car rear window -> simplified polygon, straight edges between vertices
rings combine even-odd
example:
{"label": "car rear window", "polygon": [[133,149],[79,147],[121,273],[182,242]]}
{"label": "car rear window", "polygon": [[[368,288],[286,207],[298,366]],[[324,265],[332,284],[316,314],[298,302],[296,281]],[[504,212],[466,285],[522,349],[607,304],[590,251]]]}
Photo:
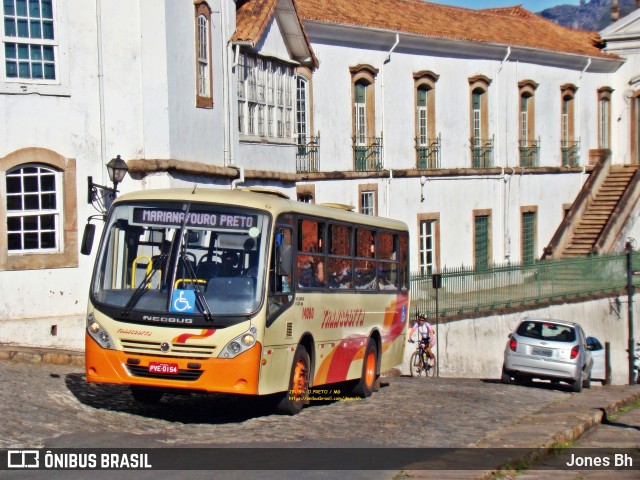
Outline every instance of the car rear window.
{"label": "car rear window", "polygon": [[569,326],[556,324],[551,322],[537,321],[525,321],[521,323],[516,332],[520,336],[549,341],[557,341],[570,343],[576,341],[576,333],[574,328]]}

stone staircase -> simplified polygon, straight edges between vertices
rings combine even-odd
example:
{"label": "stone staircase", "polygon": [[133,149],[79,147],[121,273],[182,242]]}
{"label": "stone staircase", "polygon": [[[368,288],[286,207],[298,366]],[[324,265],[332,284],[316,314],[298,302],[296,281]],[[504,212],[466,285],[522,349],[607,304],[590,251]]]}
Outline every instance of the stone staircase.
{"label": "stone staircase", "polygon": [[584,185],[548,245],[544,248],[541,260],[588,256],[623,252],[626,241],[634,226],[640,219],[640,165],[613,165],[609,155],[596,163]]}
{"label": "stone staircase", "polygon": [[570,240],[562,251],[562,257],[586,256],[592,253],[596,243],[630,183],[635,173],[635,169],[621,166],[612,166],[602,184],[586,207],[584,212],[577,222]]}

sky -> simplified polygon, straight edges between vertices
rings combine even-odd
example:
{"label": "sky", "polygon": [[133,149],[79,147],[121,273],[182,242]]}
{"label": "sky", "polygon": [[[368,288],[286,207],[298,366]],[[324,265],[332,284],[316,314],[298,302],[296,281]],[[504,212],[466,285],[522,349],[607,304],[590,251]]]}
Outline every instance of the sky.
{"label": "sky", "polygon": [[438,3],[476,9],[514,6],[517,5],[521,5],[529,11],[536,13],[548,8],[558,5],[579,5],[581,0],[427,0],[433,3]]}

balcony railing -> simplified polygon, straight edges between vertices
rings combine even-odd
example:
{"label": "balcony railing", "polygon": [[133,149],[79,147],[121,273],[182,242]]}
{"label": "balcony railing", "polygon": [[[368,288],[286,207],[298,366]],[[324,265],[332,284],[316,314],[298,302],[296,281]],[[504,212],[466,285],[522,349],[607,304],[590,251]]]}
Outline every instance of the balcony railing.
{"label": "balcony railing", "polygon": [[562,167],[571,167],[578,166],[579,162],[579,140],[573,141],[561,140]]}
{"label": "balcony railing", "polygon": [[354,171],[378,171],[383,169],[383,141],[382,137],[364,137],[354,136],[352,139],[352,144],[354,156]]}
{"label": "balcony railing", "polygon": [[489,168],[493,166],[494,138],[484,139],[473,137],[470,140],[472,163],[472,168]]}
{"label": "balcony railing", "polygon": [[529,168],[534,167],[539,167],[540,165],[539,159],[540,155],[540,140],[520,140],[519,144],[520,166]]}
{"label": "balcony railing", "polygon": [[434,139],[427,138],[425,142],[420,142],[420,137],[415,137],[415,147],[417,155],[417,169],[436,169],[440,168],[441,141],[441,137],[439,134],[438,137]]}
{"label": "balcony railing", "polygon": [[319,162],[320,136],[306,137],[298,137],[297,142],[296,165],[296,172],[301,173],[318,172],[320,168]]}

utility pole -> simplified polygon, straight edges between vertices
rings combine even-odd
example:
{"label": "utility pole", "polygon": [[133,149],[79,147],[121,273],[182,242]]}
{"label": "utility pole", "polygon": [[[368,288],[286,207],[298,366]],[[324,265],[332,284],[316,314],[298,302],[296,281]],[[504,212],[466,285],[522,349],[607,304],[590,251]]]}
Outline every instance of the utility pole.
{"label": "utility pole", "polygon": [[633,300],[634,290],[632,278],[633,278],[632,259],[633,250],[631,241],[627,241],[625,245],[627,268],[627,284],[628,306],[628,331],[629,335],[628,342],[628,357],[629,365],[628,363],[629,375],[629,384],[634,384],[634,363],[635,345],[634,336],[633,313]]}

